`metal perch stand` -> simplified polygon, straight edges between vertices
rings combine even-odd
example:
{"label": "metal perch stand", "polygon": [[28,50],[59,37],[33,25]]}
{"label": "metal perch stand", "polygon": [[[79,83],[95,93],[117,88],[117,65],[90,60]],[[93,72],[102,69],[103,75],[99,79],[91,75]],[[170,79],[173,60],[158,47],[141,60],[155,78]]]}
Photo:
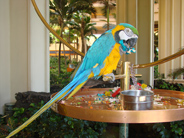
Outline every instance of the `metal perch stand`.
{"label": "metal perch stand", "polygon": [[[136,65],[135,64],[133,68],[143,68],[155,66],[161,64],[162,64],[178,57],[184,54],[184,49],[172,55],[162,59],[155,62],[144,64]],[[130,81],[130,62],[125,62],[125,65],[124,70],[125,74],[123,75],[124,79],[124,84],[121,86],[123,86],[122,89],[127,90],[129,89]],[[119,133],[120,138],[128,138],[128,125],[129,127],[128,123],[123,123],[125,124],[120,124]]]}

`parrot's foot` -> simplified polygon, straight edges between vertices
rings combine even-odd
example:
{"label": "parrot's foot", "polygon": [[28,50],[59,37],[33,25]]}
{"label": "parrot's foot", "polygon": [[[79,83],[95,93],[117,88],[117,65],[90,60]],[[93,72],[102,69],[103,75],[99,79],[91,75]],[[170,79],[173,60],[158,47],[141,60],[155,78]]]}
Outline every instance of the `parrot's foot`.
{"label": "parrot's foot", "polygon": [[112,84],[115,80],[115,75],[112,73],[108,74],[107,74],[103,76],[103,81],[110,81]]}

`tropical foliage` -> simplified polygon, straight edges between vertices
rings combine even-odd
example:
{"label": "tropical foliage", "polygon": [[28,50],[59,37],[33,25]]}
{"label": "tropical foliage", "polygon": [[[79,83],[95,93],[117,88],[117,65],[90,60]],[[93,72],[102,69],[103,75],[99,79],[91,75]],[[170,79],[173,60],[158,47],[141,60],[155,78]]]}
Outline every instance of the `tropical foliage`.
{"label": "tropical foliage", "polygon": [[72,61],[70,62],[68,59],[66,63],[67,63],[67,67],[65,66],[65,61],[63,57],[61,59],[61,72],[62,73],[58,74],[58,67],[57,65],[58,61],[58,57],[51,57],[50,60],[50,91],[51,93],[56,92],[57,92],[66,86],[70,81],[70,77],[73,72],[67,72],[67,68],[69,66],[69,63],[72,63],[75,67],[77,66],[78,62]]}
{"label": "tropical foliage", "polygon": [[[64,27],[67,25],[66,22],[68,20],[71,18],[72,11],[69,9],[71,9],[69,4],[68,6],[68,0],[52,0],[54,1],[50,1],[50,10],[51,16],[50,20],[51,24],[55,24],[59,25],[59,26],[61,30],[59,35],[62,37],[63,37],[63,33],[62,32],[64,31]],[[59,49],[59,53],[58,68],[58,72],[60,75],[61,71],[60,63],[61,59],[60,60],[61,53],[61,42],[60,40]]]}
{"label": "tropical foliage", "polygon": [[[95,14],[96,12],[96,11],[92,4],[92,0],[53,0],[51,1],[50,2],[50,10],[51,14],[50,23],[53,24],[57,24],[60,28],[60,34],[58,34],[62,37],[64,37],[65,30],[69,30],[69,21],[71,21],[71,20],[73,16],[76,12],[82,12],[84,15],[85,13],[92,14],[92,13]],[[58,71],[59,75],[61,73],[61,69],[60,65],[61,59],[60,57],[61,53],[61,42],[59,42],[59,56],[58,67]],[[64,38],[70,43],[71,42],[70,38],[72,31],[69,31],[68,34],[68,38]],[[80,28],[82,28],[79,32],[85,31],[83,30],[86,24],[82,24],[85,25]],[[65,46],[63,44],[63,51],[65,48]],[[74,32],[76,35],[80,33],[75,32]],[[64,51],[64,56],[65,56],[65,52]],[[66,65],[66,60],[65,63]],[[83,46],[84,48],[84,45]]]}
{"label": "tropical foliage", "polygon": [[[104,6],[102,10],[103,17],[104,16],[108,19],[104,20],[106,23],[106,30],[109,30],[110,29],[110,25],[109,16],[110,12],[114,7],[115,9],[116,3],[112,0],[97,0],[100,2],[104,4]],[[116,18],[116,14],[115,13],[111,13],[115,16],[113,17]]]}
{"label": "tropical foliage", "polygon": [[91,19],[90,15],[82,12],[77,11],[79,12],[75,12],[77,13],[73,14],[73,18],[72,19],[69,23],[70,25],[70,29],[72,30],[76,30],[74,31],[78,32],[78,36],[82,37],[81,38],[82,46],[82,52],[85,53],[87,52],[87,46],[85,42],[85,39],[88,39],[89,36],[92,36],[96,38],[94,34],[93,36],[93,32],[98,30],[93,26],[97,23],[93,23],[89,22],[91,21]]}
{"label": "tropical foliage", "polygon": [[[14,136],[14,138],[66,138],[79,138],[83,137],[88,138],[97,138],[101,136],[105,131],[106,125],[108,124],[104,123],[94,122],[81,120],[63,116],[56,113],[50,109],[46,111],[37,119],[24,129]],[[12,131],[23,123],[39,109],[44,105],[44,101],[42,101],[38,104],[31,103],[29,108],[14,108],[14,113],[12,117],[8,118],[3,118],[3,116],[0,116],[0,137],[4,138],[6,136]]]}
{"label": "tropical foliage", "polygon": [[173,81],[183,75],[184,75],[184,67],[182,68],[180,68],[176,69],[167,75],[173,79]]}

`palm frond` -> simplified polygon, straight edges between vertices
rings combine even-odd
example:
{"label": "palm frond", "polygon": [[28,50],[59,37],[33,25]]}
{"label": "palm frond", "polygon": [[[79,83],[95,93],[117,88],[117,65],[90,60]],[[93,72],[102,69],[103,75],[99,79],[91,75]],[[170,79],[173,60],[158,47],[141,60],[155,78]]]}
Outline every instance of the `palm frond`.
{"label": "palm frond", "polygon": [[168,77],[171,77],[173,80],[178,78],[180,75],[184,75],[184,67],[182,68],[176,69],[172,72],[169,74],[168,73]]}

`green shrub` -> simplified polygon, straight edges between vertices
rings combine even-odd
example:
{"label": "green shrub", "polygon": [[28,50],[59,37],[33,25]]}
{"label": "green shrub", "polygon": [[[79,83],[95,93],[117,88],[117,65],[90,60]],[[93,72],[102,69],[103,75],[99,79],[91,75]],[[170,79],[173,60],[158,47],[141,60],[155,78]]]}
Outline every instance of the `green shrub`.
{"label": "green shrub", "polygon": [[173,90],[180,91],[184,91],[184,85],[183,84],[173,83],[166,82],[166,81],[162,79],[157,79],[159,80],[155,80],[154,83],[154,89],[162,89]]}
{"label": "green shrub", "polygon": [[[150,131],[154,131],[153,134],[154,134],[158,137],[165,138],[183,138],[184,136],[184,122],[183,120],[181,121],[177,121],[165,123],[146,124],[150,130]],[[170,83],[165,81],[161,79],[157,80],[156,80],[154,85],[154,89],[164,89],[171,90],[184,91],[184,85],[176,83]],[[150,129],[151,128],[153,129]]]}
{"label": "green shrub", "polygon": [[[97,138],[102,135],[106,128],[107,123],[94,122],[77,119],[72,118],[70,117],[66,117],[56,113],[49,109],[49,110],[45,111],[42,115],[21,131],[15,136],[13,137],[18,138],[80,138]],[[22,108],[14,108],[14,112],[13,116],[8,119],[8,125],[4,124],[0,124],[0,128],[6,126],[6,135],[19,126],[24,122],[31,116],[39,109],[45,104],[42,100],[38,105],[34,104],[30,104],[30,106],[28,109]],[[2,133],[0,133],[3,137]]]}
{"label": "green shrub", "polygon": [[8,134],[9,126],[6,125],[7,123],[6,119],[6,115],[1,115],[0,113],[0,138],[3,138]]}
{"label": "green shrub", "polygon": [[[50,57],[50,82],[51,90],[49,91],[54,92],[58,92],[56,91],[60,90],[67,85],[70,81],[70,77],[73,72],[67,72],[67,68],[69,63],[70,63],[68,59],[67,61],[67,65],[65,65],[65,61],[64,58],[61,58],[61,72],[62,73],[58,74],[58,57]],[[77,66],[78,62],[74,61],[72,61],[71,64],[74,64],[72,65]],[[56,86],[57,88],[55,91]]]}
{"label": "green shrub", "polygon": [[147,124],[145,125],[147,126],[149,131],[152,131],[152,135],[156,138],[183,138],[184,136],[184,122],[183,120],[181,121],[177,121],[165,123],[161,123]]}

